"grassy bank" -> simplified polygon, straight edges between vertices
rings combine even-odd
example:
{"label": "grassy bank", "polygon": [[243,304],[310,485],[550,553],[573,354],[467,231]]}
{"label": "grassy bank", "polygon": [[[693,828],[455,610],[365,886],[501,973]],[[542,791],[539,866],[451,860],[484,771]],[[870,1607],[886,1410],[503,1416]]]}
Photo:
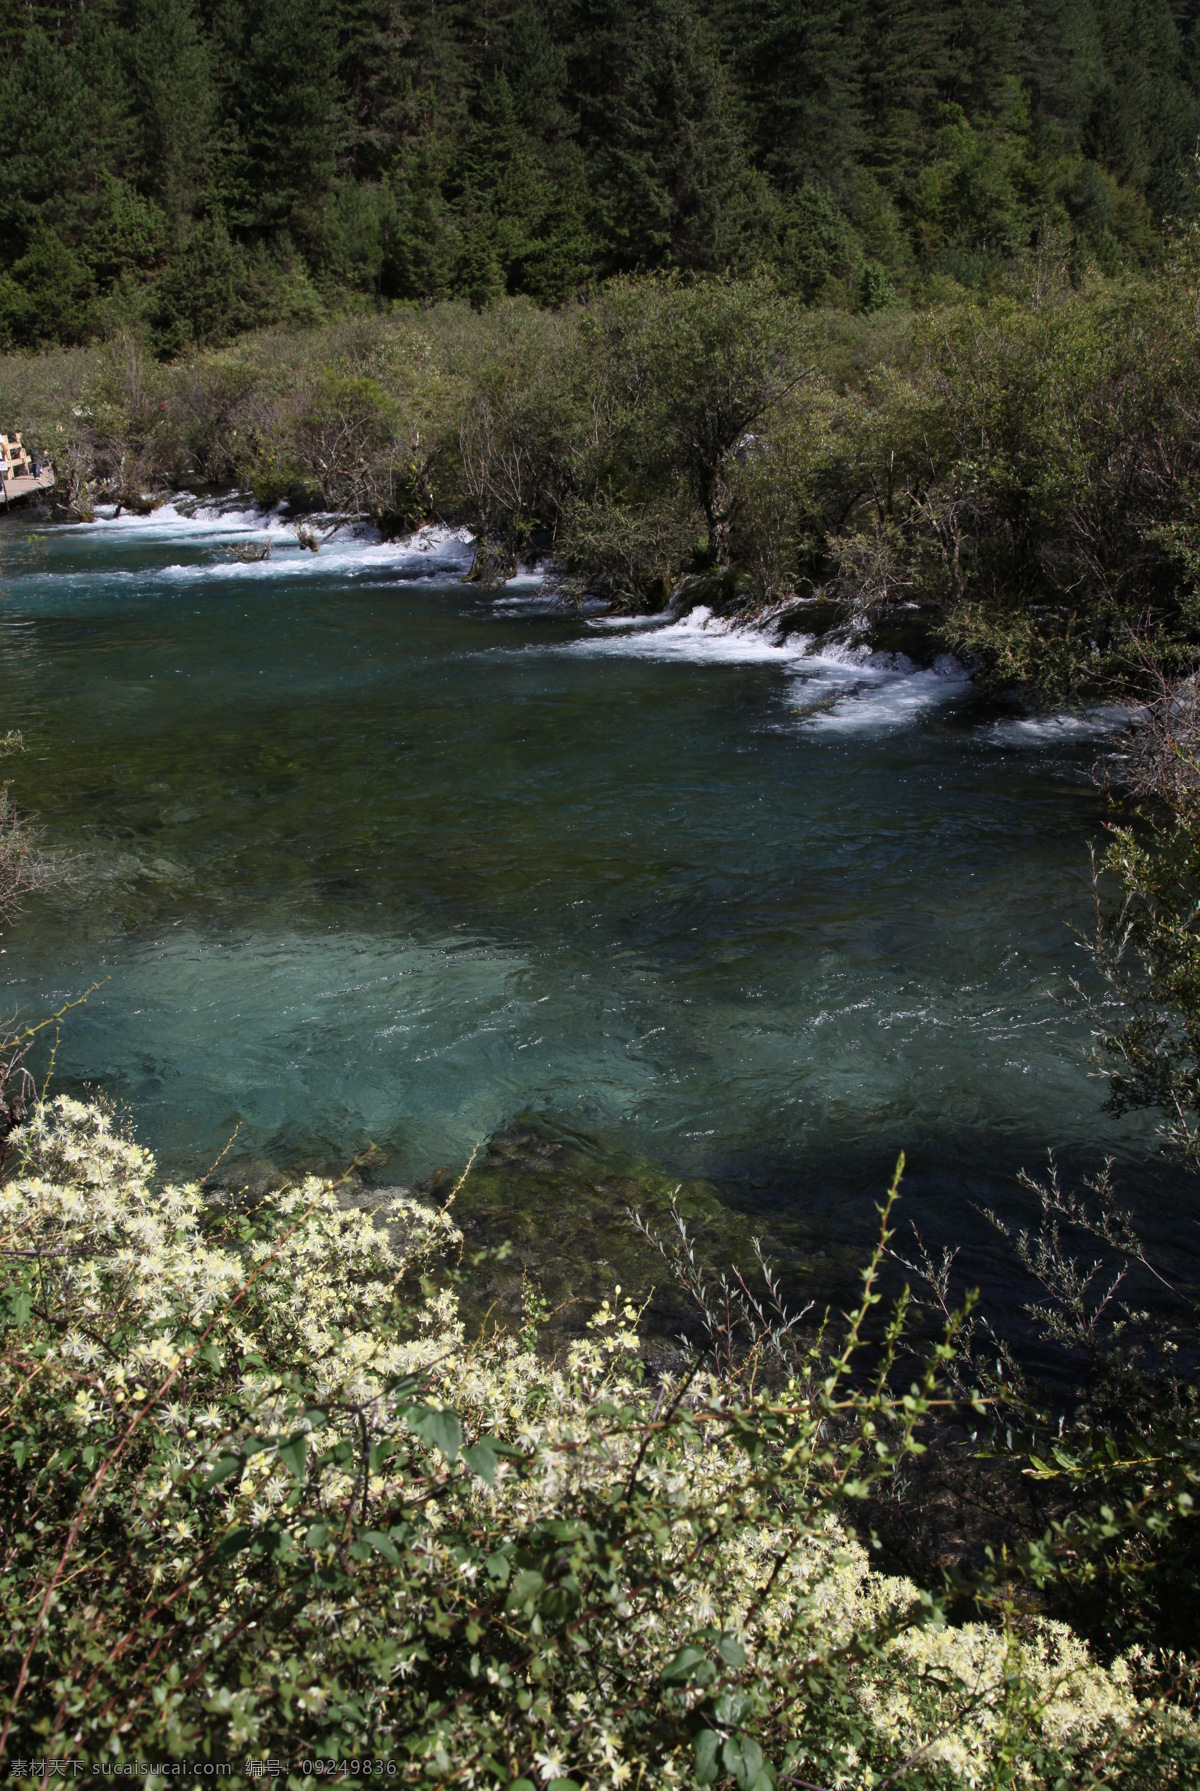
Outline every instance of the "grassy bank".
{"label": "grassy bank", "polygon": [[476,577],[503,577],[521,556],[552,553],[565,590],[593,589],[628,607],[657,608],[688,586],[693,599],[750,612],[793,603],[870,618],[916,611],[984,677],[1071,696],[1137,688],[1150,662],[1171,672],[1187,666],[1197,638],[1195,575],[1200,559],[1195,500],[1200,404],[1200,245],[1185,234],[1160,275],[1073,286],[1061,259],[1032,257],[995,300],[920,314],[893,308],[868,315],[802,311],[764,277],[682,284],[652,279],[611,282],[593,301],[549,312],[517,299],[477,312],[455,303],[352,319],[310,331],[253,335],[224,350],[162,365],[129,341],[0,361],[0,412],[54,457],[66,509],[83,517],[101,500],[138,505],[165,487],[248,486],[260,501],[366,517],[393,533],[432,519],[468,524],[478,535]]}

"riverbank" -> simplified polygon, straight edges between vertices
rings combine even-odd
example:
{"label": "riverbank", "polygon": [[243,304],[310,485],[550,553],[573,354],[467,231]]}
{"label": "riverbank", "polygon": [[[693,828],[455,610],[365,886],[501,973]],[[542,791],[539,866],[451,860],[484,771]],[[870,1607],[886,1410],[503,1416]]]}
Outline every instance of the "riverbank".
{"label": "riverbank", "polygon": [[239,486],[299,517],[322,510],[375,522],[386,539],[429,525],[472,533],[475,578],[490,585],[529,560],[549,560],[564,591],[654,613],[692,589],[712,608],[752,616],[797,599],[882,622],[910,613],[989,684],[1020,684],[1053,700],[1101,698],[1142,688],[1146,660],[1175,667],[1195,644],[1190,575],[1195,410],[1200,374],[1191,322],[1196,244],[1185,235],[1161,274],[1072,287],[1066,271],[985,302],[920,314],[890,309],[863,316],[800,310],[766,281],[614,282],[589,302],[551,311],[508,300],[479,313],[454,304],[349,320],[312,331],[250,335],[226,350],[161,365],[131,342],[0,360],[0,409],[54,460],[67,512],[86,517],[105,501],[137,509],[163,489]]}

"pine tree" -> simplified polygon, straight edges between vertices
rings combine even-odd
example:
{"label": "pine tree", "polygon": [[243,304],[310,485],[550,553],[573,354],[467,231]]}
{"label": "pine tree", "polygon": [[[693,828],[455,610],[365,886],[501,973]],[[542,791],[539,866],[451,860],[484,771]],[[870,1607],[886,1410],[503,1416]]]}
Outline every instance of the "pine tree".
{"label": "pine tree", "polygon": [[164,209],[177,242],[183,239],[205,183],[213,118],[213,96],[208,45],[203,39],[189,0],[138,0],[132,37],[133,110],[139,137],[141,185]]}
{"label": "pine tree", "polygon": [[85,178],[92,192],[97,194],[114,177],[135,177],[138,170],[139,147],[122,53],[122,37],[118,28],[90,12],[83,16],[71,53],[72,64],[80,87],[84,129],[90,148]]}
{"label": "pine tree", "polygon": [[8,66],[0,83],[0,104],[6,117],[20,122],[6,155],[5,178],[0,185],[0,253],[8,263],[21,254],[38,228],[69,238],[79,230],[83,216],[82,198],[90,164],[86,106],[76,66],[69,51],[36,26],[26,35],[21,56]]}
{"label": "pine tree", "polygon": [[286,235],[313,242],[319,235],[318,205],[330,188],[344,136],[344,113],[337,81],[338,48],[334,17],[321,0],[242,0],[241,10],[232,16],[225,34],[227,148],[221,186],[230,226],[261,238],[281,240]]}
{"label": "pine tree", "polygon": [[860,95],[864,0],[722,0],[715,19],[721,42],[739,83],[743,114],[761,166],[788,191],[810,181],[835,187],[864,145]]}
{"label": "pine tree", "polygon": [[1095,95],[1105,81],[1104,51],[1094,0],[1043,0],[1027,9],[1026,28],[1019,61],[1021,77],[1036,115],[1054,123],[1068,148],[1074,149]]}
{"label": "pine tree", "polygon": [[1004,107],[1004,83],[1017,73],[1027,10],[1024,0],[947,0],[942,10],[943,34],[940,64],[936,74],[939,99],[945,103],[959,104],[970,119]]}
{"label": "pine tree", "polygon": [[1098,0],[1097,13],[1109,77],[1097,92],[1084,125],[1081,142],[1086,152],[1127,184],[1145,191],[1160,212],[1170,210],[1183,200],[1186,186],[1183,173],[1200,131],[1200,106],[1184,79],[1183,51],[1169,0]]}
{"label": "pine tree", "polygon": [[394,211],[384,228],[384,250],[380,276],[380,292],[387,299],[436,299],[450,292],[455,242],[445,220],[447,208],[443,188],[445,178],[443,145],[429,133],[407,145],[390,184]]}
{"label": "pine tree", "polygon": [[522,4],[514,17],[508,31],[503,54],[503,71],[511,92],[517,118],[525,130],[547,142],[557,142],[571,132],[571,119],[564,100],[567,86],[567,64],[563,48],[553,37],[547,19],[532,4]]}
{"label": "pine tree", "polygon": [[749,163],[737,126],[726,77],[697,16],[685,0],[656,0],[644,9],[620,0],[581,1],[575,15],[576,36],[568,54],[578,108],[580,141],[603,218],[610,267],[626,269],[679,265],[699,269],[726,266],[737,246],[734,242],[752,185]]}
{"label": "pine tree", "polygon": [[559,304],[581,293],[594,283],[602,262],[603,245],[596,232],[596,206],[588,184],[582,153],[572,145],[559,158],[550,191],[550,200],[541,215],[537,229],[510,275],[510,288],[524,292],[543,303]]}
{"label": "pine tree", "polygon": [[936,107],[952,98],[952,30],[955,20],[938,0],[866,0],[862,86],[862,103],[869,136],[867,159],[895,187],[928,153],[928,129],[937,123]]}
{"label": "pine tree", "polygon": [[357,179],[377,180],[393,164],[404,139],[411,74],[409,52],[414,29],[402,0],[341,0],[336,12],[338,43],[337,77],[346,103],[346,127],[341,159]]}

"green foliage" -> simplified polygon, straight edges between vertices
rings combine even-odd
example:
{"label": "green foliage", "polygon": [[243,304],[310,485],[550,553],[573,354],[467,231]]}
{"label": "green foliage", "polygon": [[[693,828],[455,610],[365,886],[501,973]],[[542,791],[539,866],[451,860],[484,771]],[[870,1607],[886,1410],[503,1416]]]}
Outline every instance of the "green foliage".
{"label": "green foliage", "polygon": [[141,281],[153,274],[162,263],[168,246],[168,220],[162,209],[151,199],[145,198],[121,180],[109,179],[101,192],[96,212],[82,244],[82,254],[98,287],[105,291],[126,276]]}
{"label": "green foliage", "polygon": [[177,237],[185,232],[205,183],[214,106],[210,52],[188,0],[139,0],[131,45],[132,110],[138,133],[140,170],[145,191],[163,209]]}
{"label": "green foliage", "polygon": [[896,303],[895,291],[886,273],[878,264],[868,263],[863,269],[859,283],[857,295],[860,308],[865,312],[871,312],[886,308]]}
{"label": "green foliage", "polygon": [[[1171,1150],[1194,1169],[1200,1168],[1200,819],[1193,779],[1189,776],[1173,813],[1144,816],[1142,826],[1117,825],[1097,871],[1097,929],[1088,946],[1107,999],[1090,998],[1099,1066],[1110,1082],[1110,1104],[1117,1110],[1156,1108],[1163,1117],[1164,1138]],[[1114,908],[1101,900],[1104,878],[1113,880],[1121,894]],[[1184,769],[1194,774],[1195,759],[1189,756]]]}
{"label": "green foliage", "polygon": [[314,211],[333,182],[341,131],[336,76],[337,50],[335,18],[319,0],[243,0],[224,19],[224,51],[231,142],[223,161],[219,190],[231,223],[252,238],[277,239],[283,234],[303,243],[315,229]]}
{"label": "green foliage", "polygon": [[320,303],[297,261],[283,262],[260,249],[250,251],[232,237],[219,211],[197,224],[182,251],[172,260],[154,294],[149,317],[159,348],[175,353],[192,344],[205,346],[223,343],[252,328],[284,319],[300,324],[313,320]]}
{"label": "green foliage", "polygon": [[843,300],[861,253],[859,240],[847,216],[817,187],[807,183],[780,206],[776,227],[778,246],[776,253],[777,278],[785,291],[793,291],[807,304],[837,304]]}
{"label": "green foliage", "polygon": [[76,59],[35,25],[26,38],[20,56],[9,62],[0,85],[5,117],[21,120],[21,129],[8,159],[8,175],[0,201],[0,234],[10,262],[21,255],[35,230],[69,229],[79,209],[78,195],[92,156],[87,142],[84,96]]}

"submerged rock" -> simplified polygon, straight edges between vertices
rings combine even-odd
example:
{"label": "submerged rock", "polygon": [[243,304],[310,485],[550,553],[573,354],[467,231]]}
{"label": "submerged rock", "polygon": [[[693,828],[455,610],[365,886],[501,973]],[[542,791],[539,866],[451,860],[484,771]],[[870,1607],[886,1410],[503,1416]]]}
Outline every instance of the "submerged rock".
{"label": "submerged rock", "polygon": [[[478,1321],[490,1312],[505,1325],[521,1322],[532,1293],[549,1312],[538,1326],[540,1339],[552,1347],[582,1330],[601,1300],[620,1294],[646,1310],[641,1329],[647,1341],[646,1366],[659,1374],[669,1366],[681,1337],[699,1342],[704,1328],[696,1304],[673,1277],[669,1265],[633,1223],[635,1212],[663,1239],[678,1238],[677,1212],[711,1283],[739,1267],[749,1278],[759,1275],[752,1240],[760,1235],[766,1253],[783,1266],[787,1287],[801,1305],[809,1298],[828,1299],[829,1259],[797,1225],[774,1218],[766,1224],[729,1202],[712,1182],[678,1179],[645,1158],[607,1149],[600,1142],[524,1115],[491,1138],[453,1198],[453,1215],[464,1234],[467,1252],[480,1255],[462,1291],[465,1311]],[[414,1191],[420,1199],[443,1203],[462,1179],[462,1170],[440,1169]],[[849,1259],[836,1267],[849,1286]]]}

